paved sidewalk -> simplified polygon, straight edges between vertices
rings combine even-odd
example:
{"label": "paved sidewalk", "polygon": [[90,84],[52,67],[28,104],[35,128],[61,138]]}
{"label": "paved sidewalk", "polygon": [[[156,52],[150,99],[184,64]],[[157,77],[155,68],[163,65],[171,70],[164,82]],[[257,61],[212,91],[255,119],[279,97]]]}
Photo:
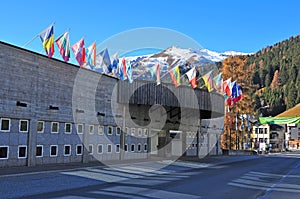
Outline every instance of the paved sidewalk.
{"label": "paved sidewalk", "polygon": [[216,165],[232,163],[242,161],[258,158],[262,156],[208,156],[203,158],[187,157],[182,157],[178,159],[174,158],[167,158],[153,157],[146,159],[122,160],[118,160],[102,162],[91,162],[83,164],[83,163],[56,164],[43,165],[39,165],[31,167],[25,167],[27,166],[19,167],[12,167],[0,168],[0,178],[2,175],[19,174],[25,173],[44,172],[50,172],[64,170],[73,170],[81,168],[96,167],[100,167],[119,166],[131,164],[140,163],[166,161],[170,161],[183,162],[204,163],[212,165]]}

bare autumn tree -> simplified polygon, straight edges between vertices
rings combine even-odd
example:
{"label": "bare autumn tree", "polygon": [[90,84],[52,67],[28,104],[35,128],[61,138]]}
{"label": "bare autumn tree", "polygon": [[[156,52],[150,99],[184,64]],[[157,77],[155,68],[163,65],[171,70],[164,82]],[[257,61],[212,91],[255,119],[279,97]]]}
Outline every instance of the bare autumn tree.
{"label": "bare autumn tree", "polygon": [[[226,59],[222,62],[222,66],[221,70],[224,80],[225,80],[231,77],[232,81],[236,81],[242,88],[243,95],[243,99],[230,107],[229,106],[230,112],[226,113],[225,111],[224,129],[224,133],[221,137],[222,147],[224,149],[233,149],[242,148],[243,143],[250,141],[249,132],[247,128],[240,129],[242,122],[240,116],[243,114],[253,114],[254,111],[252,107],[252,101],[250,95],[254,87],[252,83],[252,78],[254,71],[251,64],[247,68],[245,64],[247,61],[247,56],[234,56]],[[238,132],[235,128],[236,124],[236,115],[238,115]]]}

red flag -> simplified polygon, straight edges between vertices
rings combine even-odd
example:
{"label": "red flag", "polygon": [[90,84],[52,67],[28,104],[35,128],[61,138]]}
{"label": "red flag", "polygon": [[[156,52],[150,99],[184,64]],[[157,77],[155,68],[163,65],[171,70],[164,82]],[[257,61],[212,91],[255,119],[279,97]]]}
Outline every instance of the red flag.
{"label": "red flag", "polygon": [[192,87],[192,88],[196,88],[197,86],[196,71],[195,67],[193,67],[193,68],[189,70],[186,74]]}
{"label": "red flag", "polygon": [[84,40],[83,38],[81,39],[76,43],[72,46],[72,51],[74,52],[76,59],[78,62],[80,66],[80,67],[84,67],[83,66],[86,61],[85,49],[84,44]]}

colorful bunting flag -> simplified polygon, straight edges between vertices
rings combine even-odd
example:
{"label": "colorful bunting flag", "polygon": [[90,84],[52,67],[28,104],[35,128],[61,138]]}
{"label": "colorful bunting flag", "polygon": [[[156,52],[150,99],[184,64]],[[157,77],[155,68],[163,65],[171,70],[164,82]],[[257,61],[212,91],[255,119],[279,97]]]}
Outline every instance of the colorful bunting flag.
{"label": "colorful bunting flag", "polygon": [[53,24],[52,24],[39,35],[41,40],[43,44],[44,50],[45,48],[46,53],[50,59],[54,54],[54,35]]}
{"label": "colorful bunting flag", "polygon": [[84,67],[82,66],[84,65],[86,61],[86,57],[84,43],[84,39],[82,38],[72,46],[72,51],[74,52],[76,59],[80,66],[80,67]]}
{"label": "colorful bunting flag", "polygon": [[226,98],[227,98],[231,96],[231,78],[227,79],[227,80],[223,82],[223,92],[225,96],[226,94]]}
{"label": "colorful bunting flag", "polygon": [[69,33],[68,31],[66,32],[57,39],[56,42],[57,46],[62,57],[65,62],[68,62],[70,57],[70,44]]}
{"label": "colorful bunting flag", "polygon": [[111,63],[112,61],[111,67],[113,75],[117,77],[118,75],[118,67],[119,63],[118,54],[117,52],[112,56],[112,60]]}
{"label": "colorful bunting flag", "polygon": [[89,46],[86,50],[86,52],[87,64],[92,68],[96,66],[96,44],[95,42]]}
{"label": "colorful bunting flag", "polygon": [[197,81],[196,74],[197,72],[195,67],[193,67],[193,68],[189,70],[186,74],[192,87],[192,88],[196,88],[197,86]]}
{"label": "colorful bunting flag", "polygon": [[212,71],[211,71],[206,74],[202,76],[202,78],[204,81],[205,85],[207,88],[208,92],[211,92],[214,88],[213,84]]}
{"label": "colorful bunting flag", "polygon": [[98,54],[99,56],[100,66],[98,67],[102,68],[103,72],[103,73],[108,74],[112,72],[111,67],[111,62],[110,57],[108,51],[108,49],[106,48],[104,49]]}
{"label": "colorful bunting flag", "polygon": [[132,67],[130,61],[128,61],[126,66],[127,68],[126,72],[127,74],[128,80],[131,84],[133,81],[133,74]]}
{"label": "colorful bunting flag", "polygon": [[242,100],[242,89],[240,85],[238,83],[237,88],[237,95],[233,100],[235,103],[241,100]]}
{"label": "colorful bunting flag", "polygon": [[179,66],[177,66],[173,68],[169,71],[169,73],[173,82],[176,88],[177,87],[180,85],[180,70]]}
{"label": "colorful bunting flag", "polygon": [[160,65],[159,63],[150,68],[150,72],[153,79],[154,77],[156,80],[157,85],[161,84],[160,83]]}
{"label": "colorful bunting flag", "polygon": [[219,92],[220,93],[224,92],[223,91],[223,84],[222,73],[220,73],[215,77],[213,78],[214,82],[214,86],[215,90]]}
{"label": "colorful bunting flag", "polygon": [[127,79],[127,78],[124,73],[124,69],[123,64],[122,62],[119,62],[118,67],[119,78],[123,81]]}
{"label": "colorful bunting flag", "polygon": [[125,78],[127,78],[127,70],[126,61],[124,57],[122,60],[123,72],[124,79]]}

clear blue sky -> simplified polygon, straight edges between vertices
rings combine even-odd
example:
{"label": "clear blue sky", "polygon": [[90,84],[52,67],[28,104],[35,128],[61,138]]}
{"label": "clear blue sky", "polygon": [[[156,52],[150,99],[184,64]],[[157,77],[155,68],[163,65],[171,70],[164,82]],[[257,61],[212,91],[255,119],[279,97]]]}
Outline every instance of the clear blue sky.
{"label": "clear blue sky", "polygon": [[[256,52],[267,45],[271,45],[289,37],[300,34],[300,1],[296,0],[220,0],[174,0],[170,1],[164,0],[117,0],[63,1],[59,0],[43,1],[24,1],[9,0],[1,2],[1,10],[0,14],[1,20],[0,37],[1,41],[7,42],[18,46],[22,46],[52,23],[55,22],[55,36],[57,37],[70,27],[70,34],[71,44],[76,42],[84,35],[86,46],[95,41],[99,43],[118,33],[135,28],[150,27],[157,27],[166,28],[181,32],[194,39],[205,48],[215,51],[220,52],[231,50],[245,52]],[[38,52],[42,52],[41,42],[38,38],[31,44],[27,48]]]}

